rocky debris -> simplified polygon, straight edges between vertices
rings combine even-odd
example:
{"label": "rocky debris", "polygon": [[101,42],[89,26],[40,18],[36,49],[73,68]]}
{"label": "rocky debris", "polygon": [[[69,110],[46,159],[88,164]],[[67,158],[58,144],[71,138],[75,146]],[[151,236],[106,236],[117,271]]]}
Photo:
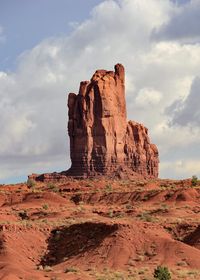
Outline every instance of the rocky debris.
{"label": "rocky debris", "polygon": [[158,151],[156,145],[150,143],[147,128],[137,122],[131,121],[127,122],[126,113],[125,90],[125,73],[123,65],[117,64],[115,67],[115,71],[97,70],[92,77],[90,81],[84,81],[80,83],[80,87],[78,95],[74,93],[70,93],[68,97],[69,118],[68,125],[68,131],[70,139],[70,153],[72,165],[67,174],[74,176],[89,177],[101,175],[112,176],[123,176],[123,173],[130,175],[140,174],[146,177],[158,177],[158,162],[159,164]]}
{"label": "rocky debris", "polygon": [[46,173],[42,174],[35,174],[35,173],[28,176],[29,181],[30,180],[46,182],[54,182],[52,181],[59,182],[64,182],[66,181],[68,177],[66,177],[66,171],[63,171],[61,172]]}

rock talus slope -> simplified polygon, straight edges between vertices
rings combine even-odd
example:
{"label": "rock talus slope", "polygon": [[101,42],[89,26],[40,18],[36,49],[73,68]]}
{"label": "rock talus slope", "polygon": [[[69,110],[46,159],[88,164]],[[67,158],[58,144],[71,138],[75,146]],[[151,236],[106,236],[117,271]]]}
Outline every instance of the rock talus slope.
{"label": "rock talus slope", "polygon": [[105,175],[112,176],[125,173],[130,175],[136,173],[150,177],[158,177],[158,166],[159,160],[157,147],[151,143],[148,134],[148,130],[141,124],[131,121],[127,122],[125,94],[125,71],[123,65],[117,64],[115,67],[115,71],[97,70],[92,77],[90,81],[84,81],[80,83],[79,94],[70,93],[68,97],[69,118],[68,125],[68,131],[70,139],[70,153],[72,165],[67,174],[74,176],[88,176]]}

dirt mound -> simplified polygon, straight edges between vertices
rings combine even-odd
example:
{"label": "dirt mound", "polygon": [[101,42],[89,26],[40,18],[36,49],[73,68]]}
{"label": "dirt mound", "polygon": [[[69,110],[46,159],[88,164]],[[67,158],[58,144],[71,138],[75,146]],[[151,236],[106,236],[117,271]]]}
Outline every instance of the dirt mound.
{"label": "dirt mound", "polygon": [[57,204],[60,203],[66,203],[66,199],[59,195],[59,194],[53,192],[49,192],[42,191],[38,192],[34,192],[14,193],[10,193],[5,195],[0,199],[1,201],[1,206],[11,206],[19,204],[24,204],[28,203],[30,204],[35,203],[37,204],[43,202],[43,203],[48,202]]}
{"label": "dirt mound", "polygon": [[[35,274],[32,270],[36,270],[36,267],[40,260],[40,256],[45,248],[45,241],[46,239],[45,232],[42,232],[36,229],[29,229],[25,226],[15,226],[9,225],[1,227],[0,244],[0,262],[1,266],[0,275],[0,279],[22,279],[16,276],[22,277],[25,275],[30,277]],[[12,278],[13,274],[15,277]]]}
{"label": "dirt mound", "polygon": [[141,223],[137,222],[135,225],[127,224],[87,223],[73,225],[67,228],[58,228],[53,230],[48,240],[47,254],[42,258],[41,265],[57,265],[61,267],[66,263],[71,266],[75,266],[87,268],[91,265],[95,267],[109,267],[112,269],[126,269],[129,265],[142,266],[145,264],[151,265],[159,259],[161,264],[166,265],[175,266],[184,259],[186,264],[193,268],[200,268],[200,265],[198,259],[200,256],[200,251],[185,244],[174,240],[159,226]]}
{"label": "dirt mound", "polygon": [[196,191],[198,190],[191,188],[187,188],[189,189],[180,190],[176,190],[172,195],[169,200],[174,201],[181,202],[181,201],[185,202],[190,201],[197,202],[197,201],[199,198],[199,191]]}
{"label": "dirt mound", "polygon": [[37,199],[37,201],[41,200],[46,202],[57,203],[66,203],[66,199],[59,195],[59,194],[52,192],[43,192],[39,193],[31,193],[27,194],[23,201],[24,202],[35,202]]}

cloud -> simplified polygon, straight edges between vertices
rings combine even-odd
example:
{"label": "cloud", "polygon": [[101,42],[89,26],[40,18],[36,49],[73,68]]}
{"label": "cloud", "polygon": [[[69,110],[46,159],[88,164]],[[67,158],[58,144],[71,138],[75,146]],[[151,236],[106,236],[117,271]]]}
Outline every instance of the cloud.
{"label": "cloud", "polygon": [[[178,127],[170,126],[169,122],[176,107],[171,106],[180,99],[187,100],[188,93],[194,78],[200,71],[200,46],[191,44],[181,44],[177,42],[165,42],[152,40],[152,32],[156,29],[158,30],[173,18],[174,11],[180,8],[169,0],[164,1],[158,0],[133,0],[103,1],[93,10],[89,19],[74,27],[73,32],[69,35],[46,39],[32,49],[22,54],[18,59],[18,65],[15,73],[0,72],[0,127],[1,131],[0,148],[1,178],[5,180],[12,175],[17,176],[35,172],[52,171],[69,168],[69,145],[67,133],[67,107],[66,96],[68,92],[78,92],[79,81],[89,79],[96,69],[112,69],[117,62],[123,63],[126,68],[126,85],[128,114],[129,118],[144,123],[149,129],[152,140],[159,146],[161,162],[167,162],[172,157],[172,165],[180,159],[181,155],[187,157],[191,152],[191,146],[198,147],[199,130],[194,128],[193,136],[187,127]],[[161,176],[172,176],[167,166],[163,164]],[[184,178],[184,170],[177,175]],[[169,113],[170,105],[173,112]]]}
{"label": "cloud", "polygon": [[200,32],[199,28],[200,22],[200,1],[198,0],[192,0],[187,2],[186,3],[186,4],[181,6],[180,5],[178,9],[175,9],[169,22],[165,24],[154,33],[155,37],[155,38],[159,39],[172,40],[178,40],[184,42],[199,42],[200,40]]}
{"label": "cloud", "polygon": [[172,112],[173,115],[171,123],[174,125],[176,124],[182,126],[186,126],[188,125],[192,127],[195,127],[200,125],[200,108],[198,102],[200,95],[200,77],[197,76],[194,80],[191,86],[191,88],[188,96],[184,99],[179,99],[172,103],[167,109],[168,113]]}
{"label": "cloud", "polygon": [[162,98],[162,93],[153,89],[154,88],[142,88],[138,93],[135,99],[135,101],[136,105],[142,108],[143,107],[147,108],[146,107],[147,105],[153,107],[157,106],[160,102]]}
{"label": "cloud", "polygon": [[199,174],[200,166],[200,161],[198,160],[187,159],[187,161],[179,160],[177,160],[173,162],[169,161],[163,162],[160,164],[160,168],[161,172],[163,172],[165,178],[170,178],[169,175],[169,173],[172,177],[176,178],[180,178],[184,172],[184,178],[190,178],[194,175]]}

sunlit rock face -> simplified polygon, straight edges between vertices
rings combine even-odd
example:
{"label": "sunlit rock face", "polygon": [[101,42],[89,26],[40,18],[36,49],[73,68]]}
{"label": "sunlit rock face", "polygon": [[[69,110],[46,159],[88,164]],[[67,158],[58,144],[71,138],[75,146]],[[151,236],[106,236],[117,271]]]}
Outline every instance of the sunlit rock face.
{"label": "sunlit rock face", "polygon": [[69,118],[68,125],[68,131],[70,139],[70,153],[72,164],[67,173],[73,176],[79,176],[90,177],[98,175],[104,175],[113,176],[125,173],[128,175],[140,174],[146,177],[158,177],[158,166],[159,160],[157,147],[153,144],[151,144],[148,135],[148,130],[141,124],[131,121],[127,122],[125,94],[125,71],[123,65],[117,64],[115,67],[115,71],[97,70],[92,77],[90,81],[84,81],[80,83],[79,94],[70,93],[68,97]]}

